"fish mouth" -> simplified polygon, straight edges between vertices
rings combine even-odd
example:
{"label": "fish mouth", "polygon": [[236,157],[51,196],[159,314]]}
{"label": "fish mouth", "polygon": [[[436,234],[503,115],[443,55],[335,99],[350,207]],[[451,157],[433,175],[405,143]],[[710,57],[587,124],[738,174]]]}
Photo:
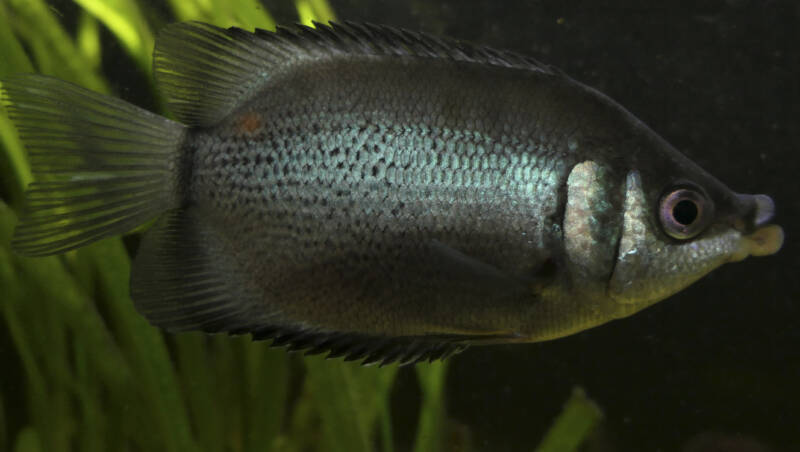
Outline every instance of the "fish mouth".
{"label": "fish mouth", "polygon": [[780,250],[784,241],[784,232],[780,226],[768,224],[775,215],[775,204],[769,196],[761,194],[751,195],[737,193],[737,197],[742,204],[749,207],[748,213],[743,220],[738,221],[735,227],[743,234],[736,250],[731,256],[730,261],[734,262],[742,260],[749,256],[765,256],[773,254]]}
{"label": "fish mouth", "polygon": [[784,238],[784,233],[782,228],[777,225],[768,225],[759,228],[752,233],[741,237],[736,250],[731,256],[730,261],[735,262],[740,261],[749,256],[765,256],[773,254],[779,251],[783,244]]}

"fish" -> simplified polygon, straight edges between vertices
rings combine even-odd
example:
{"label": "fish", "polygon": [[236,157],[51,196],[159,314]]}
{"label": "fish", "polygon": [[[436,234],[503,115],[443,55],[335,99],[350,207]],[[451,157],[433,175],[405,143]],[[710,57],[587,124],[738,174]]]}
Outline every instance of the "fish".
{"label": "fish", "polygon": [[105,238],[121,235],[154,220],[143,236],[132,265],[130,291],[135,308],[152,324],[169,331],[244,334],[290,348],[373,364],[407,364],[445,358],[472,345],[546,341],[570,335],[633,314],[684,289],[722,264],[775,253],[783,246],[783,229],[771,223],[776,207],[769,195],[736,193],[690,160],[615,101],[550,65],[516,53],[387,26],[346,22],[250,31],[195,22],[169,24],[156,38],[153,73],[174,120],[52,77],[29,74],[2,79],[0,98],[28,151],[34,177],[11,246],[23,256],[44,256],[67,252]]}

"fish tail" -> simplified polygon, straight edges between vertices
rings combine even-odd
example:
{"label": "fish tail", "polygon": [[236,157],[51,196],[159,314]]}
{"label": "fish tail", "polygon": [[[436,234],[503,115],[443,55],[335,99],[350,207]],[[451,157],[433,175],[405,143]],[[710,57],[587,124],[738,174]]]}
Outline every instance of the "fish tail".
{"label": "fish tail", "polygon": [[26,191],[26,208],[15,231],[11,246],[22,255],[43,256],[69,251],[107,237],[124,233],[179,205],[181,201],[180,182],[180,151],[186,129],[183,125],[152,113],[119,99],[99,94],[54,78],[37,75],[25,75],[3,80],[0,89],[0,102],[5,106],[27,149],[35,180]]}

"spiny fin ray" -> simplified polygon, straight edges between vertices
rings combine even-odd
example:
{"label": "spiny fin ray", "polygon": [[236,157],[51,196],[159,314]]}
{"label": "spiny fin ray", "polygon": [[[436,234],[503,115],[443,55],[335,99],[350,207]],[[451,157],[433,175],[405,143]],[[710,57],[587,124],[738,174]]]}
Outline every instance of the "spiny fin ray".
{"label": "spiny fin ray", "polygon": [[310,355],[327,353],[327,358],[342,358],[346,361],[360,361],[364,365],[378,364],[381,366],[394,363],[405,365],[428,361],[442,360],[465,349],[472,343],[479,343],[487,339],[480,336],[444,335],[387,337],[367,334],[306,330],[283,327],[268,326],[252,332],[254,340],[272,340],[272,346],[285,346],[291,351],[305,350],[305,354]]}

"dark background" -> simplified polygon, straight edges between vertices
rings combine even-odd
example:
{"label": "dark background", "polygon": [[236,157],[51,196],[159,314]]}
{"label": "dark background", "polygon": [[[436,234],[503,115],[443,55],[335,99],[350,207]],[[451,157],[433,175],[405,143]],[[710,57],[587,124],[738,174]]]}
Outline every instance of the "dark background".
{"label": "dark background", "polygon": [[[787,240],[779,255],[724,266],[685,291],[634,316],[561,340],[539,344],[471,349],[452,360],[447,388],[449,413],[481,451],[532,451],[575,384],[583,387],[605,412],[605,422],[587,449],[638,451],[709,450],[742,451],[748,450],[800,451],[800,262],[796,234],[800,211],[799,164],[800,138],[800,3],[793,1],[499,1],[331,1],[339,18],[371,21],[417,29],[522,52],[559,67],[577,79],[613,97],[678,148],[738,192],[770,194],[778,207],[776,222],[783,226]],[[396,396],[399,411],[407,397]]]}
{"label": "dark background", "polygon": [[[610,95],[710,172],[739,192],[770,194],[778,207],[776,222],[783,226],[787,240],[780,254],[725,266],[677,295],[638,314],[568,338],[541,344],[473,348],[452,359],[448,380],[448,412],[455,444],[465,437],[480,451],[532,451],[577,384],[604,410],[605,420],[585,449],[592,451],[800,451],[800,283],[797,232],[800,210],[798,181],[800,141],[800,2],[788,0],[712,0],[704,1],[584,0],[513,1],[487,0],[404,1],[330,0],[338,18],[400,26],[518,51],[559,67],[577,79]],[[412,443],[417,405],[413,368],[401,372],[393,403],[400,449]],[[149,87],[129,61],[112,61],[104,69],[121,97],[152,109]],[[290,1],[266,1],[271,13],[282,23],[296,21],[296,13]]]}

